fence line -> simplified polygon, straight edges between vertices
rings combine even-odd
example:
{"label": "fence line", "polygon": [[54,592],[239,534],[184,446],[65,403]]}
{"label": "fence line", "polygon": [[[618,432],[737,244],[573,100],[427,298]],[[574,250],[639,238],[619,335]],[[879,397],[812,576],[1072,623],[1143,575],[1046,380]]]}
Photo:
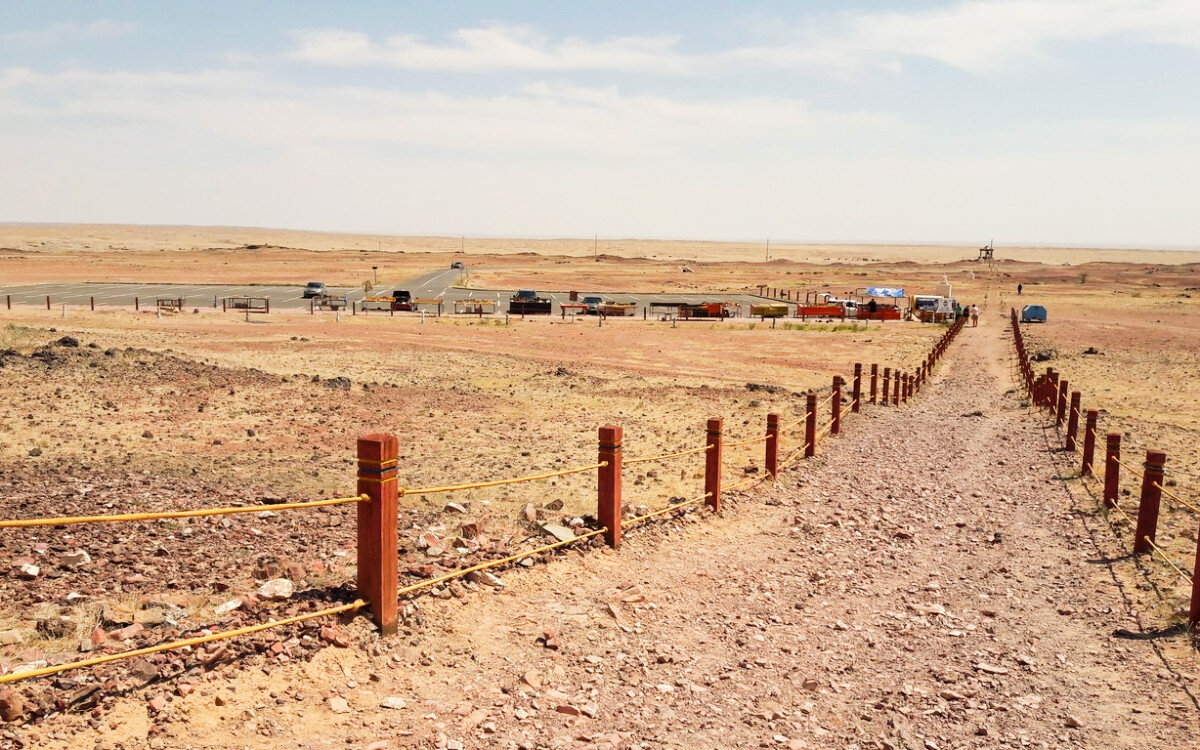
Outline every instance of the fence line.
{"label": "fence line", "polygon": [[[1016,310],[1010,307],[1010,324],[1021,383],[1033,406],[1047,411],[1056,429],[1063,431],[1066,449],[1080,455],[1080,475],[1084,480],[1091,479],[1101,485],[1104,509],[1117,511],[1134,529],[1133,554],[1156,555],[1183,579],[1192,583],[1188,624],[1193,631],[1200,630],[1200,534],[1197,535],[1194,573],[1189,577],[1156,542],[1159,511],[1163,495],[1193,512],[1200,513],[1200,508],[1189,503],[1164,486],[1165,451],[1147,449],[1141,471],[1121,460],[1122,433],[1117,432],[1106,433],[1103,482],[1095,475],[1095,455],[1098,432],[1099,409],[1087,409],[1082,452],[1078,447],[1079,416],[1085,413],[1080,404],[1083,395],[1077,390],[1069,392],[1069,382],[1050,366],[1041,376],[1034,373]],[[1121,469],[1142,482],[1136,518],[1130,516],[1119,504]]]}
{"label": "fence line", "polygon": [[[768,414],[766,434],[727,443],[722,441],[722,419],[708,420],[706,446],[661,455],[623,461],[623,432],[620,426],[606,425],[599,429],[599,462],[579,467],[506,479],[422,488],[398,487],[398,440],[394,435],[374,434],[358,438],[358,492],[356,496],[282,504],[145,513],[0,521],[0,528],[147,520],[297,509],[352,503],[358,504],[357,585],[359,598],[351,603],[227,631],[38,669],[16,670],[0,677],[0,685],[154,653],[208,643],[336,614],[369,609],[383,636],[396,632],[399,598],[438,584],[602,535],[609,546],[619,547],[623,529],[704,501],[715,511],[721,511],[722,448],[765,443],[767,472],[727,487],[724,492],[737,491],[778,477],[780,471],[801,457],[815,454],[816,393],[808,392],[806,417],[781,430],[778,414]],[[601,527],[572,537],[451,572],[403,587],[398,587],[398,499],[404,495],[429,494],[514,484],[586,472],[597,470],[597,516]],[[624,465],[679,458],[705,452],[705,493],[632,518],[622,520],[621,472]],[[962,327],[960,319],[934,345],[915,376],[906,376],[904,399],[914,396]],[[820,403],[831,403],[830,420],[821,430],[820,435],[836,434],[840,426],[842,377],[837,374],[831,394]],[[807,440],[779,462],[779,436],[802,422],[806,424]],[[862,366],[856,363],[851,414],[859,412]],[[896,389],[900,388],[900,374],[897,370]]]}
{"label": "fence line", "polygon": [[107,522],[130,522],[204,516],[213,516],[319,507],[351,503],[368,502],[369,498],[365,494],[352,497],[334,498],[323,500],[249,506],[233,506],[183,511],[173,511],[51,518],[0,520],[0,528],[11,528],[66,525]]}

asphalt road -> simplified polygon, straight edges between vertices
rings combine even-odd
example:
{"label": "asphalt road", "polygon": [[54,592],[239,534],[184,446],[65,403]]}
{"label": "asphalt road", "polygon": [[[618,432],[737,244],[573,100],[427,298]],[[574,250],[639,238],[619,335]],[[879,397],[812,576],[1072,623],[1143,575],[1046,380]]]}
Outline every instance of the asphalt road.
{"label": "asphalt road", "polygon": [[[49,295],[51,306],[88,306],[93,298],[97,306],[134,307],[136,297],[143,309],[153,309],[157,298],[183,298],[185,308],[220,308],[222,298],[239,296],[268,297],[273,308],[307,308],[310,302],[302,297],[303,286],[186,284],[44,283],[21,285],[5,285],[0,281],[0,305],[10,296],[12,305],[45,305]],[[453,312],[455,301],[474,299],[497,301],[496,311],[502,314],[507,310],[507,301],[516,290],[480,290],[455,287],[463,281],[463,272],[455,268],[429,272],[402,282],[378,285],[370,294],[383,295],[401,289],[408,290],[416,299],[440,300],[444,303],[443,312]],[[643,294],[612,293],[580,289],[577,297],[596,295],[617,303],[635,303],[638,317],[652,304],[715,302],[735,302],[741,305],[743,315],[749,315],[749,304],[765,301],[755,295],[710,293],[704,294],[647,293]],[[328,292],[355,302],[368,295],[361,288],[329,287]],[[551,298],[553,315],[561,315],[561,303],[569,303],[569,294],[562,292],[543,292],[542,296]]]}

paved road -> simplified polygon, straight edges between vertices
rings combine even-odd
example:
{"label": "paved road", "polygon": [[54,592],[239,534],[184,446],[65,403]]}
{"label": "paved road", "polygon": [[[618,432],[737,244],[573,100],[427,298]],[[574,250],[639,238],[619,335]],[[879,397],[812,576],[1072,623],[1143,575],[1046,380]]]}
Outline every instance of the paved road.
{"label": "paved road", "polygon": [[[74,306],[89,305],[93,297],[97,306],[134,306],[136,297],[145,307],[153,307],[157,298],[184,298],[186,307],[221,307],[221,298],[238,296],[269,297],[271,306],[277,308],[307,308],[309,303],[302,295],[302,286],[254,285],[90,283],[40,283],[23,285],[0,285],[0,296],[9,294],[13,305],[44,305],[49,295],[52,307],[64,304]],[[395,284],[382,284],[372,293],[383,294],[400,289],[408,290],[414,298],[443,300],[445,312],[452,312],[454,301],[472,299],[495,300],[501,314],[507,309],[507,300],[516,290],[481,290],[456,287],[462,280],[462,271],[455,269],[435,270]],[[740,294],[653,293],[637,294],[614,293],[581,289],[578,296],[600,295],[613,302],[638,304],[638,317],[652,304],[715,302],[735,302],[741,305],[743,314],[748,314],[750,304],[763,301],[759,296]],[[367,294],[360,288],[330,287],[329,292],[338,296],[344,295],[351,301],[360,301]],[[551,298],[554,316],[561,314],[561,304],[569,301],[569,294],[562,292],[542,293]]]}

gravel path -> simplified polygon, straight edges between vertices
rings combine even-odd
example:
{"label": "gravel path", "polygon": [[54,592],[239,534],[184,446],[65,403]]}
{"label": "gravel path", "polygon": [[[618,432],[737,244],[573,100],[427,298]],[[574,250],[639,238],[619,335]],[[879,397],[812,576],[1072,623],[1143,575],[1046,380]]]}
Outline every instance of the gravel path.
{"label": "gravel path", "polygon": [[[496,594],[421,603],[422,624],[373,653],[328,648],[310,665],[276,669],[272,678],[235,674],[223,708],[212,706],[217,683],[187,699],[158,742],[203,747],[929,748],[1003,747],[1190,748],[1197,744],[1196,655],[1179,641],[1118,639],[1113,631],[1138,625],[1090,534],[1057,474],[1041,427],[1010,391],[1005,335],[997,324],[965,330],[930,386],[907,408],[869,408],[821,447],[824,453],[732,505],[723,518],[687,517],[668,525],[630,533],[620,554],[569,553],[566,560],[504,576],[507,587]],[[289,700],[260,701],[264,691],[285,687]],[[561,647],[549,650],[539,642],[549,628]],[[110,738],[137,724],[129,713]]]}

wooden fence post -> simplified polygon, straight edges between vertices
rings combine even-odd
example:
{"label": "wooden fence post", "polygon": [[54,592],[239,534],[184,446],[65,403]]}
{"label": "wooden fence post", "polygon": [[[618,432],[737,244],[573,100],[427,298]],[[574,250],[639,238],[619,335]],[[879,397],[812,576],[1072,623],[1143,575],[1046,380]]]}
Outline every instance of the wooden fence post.
{"label": "wooden fence post", "polygon": [[359,596],[367,601],[382,635],[395,633],[398,625],[397,606],[398,566],[398,506],[397,473],[398,441],[395,435],[371,434],[359,438],[357,442],[358,474],[357,489],[359,494],[368,496],[369,500],[357,503],[357,586]]}
{"label": "wooden fence post", "polygon": [[1066,449],[1073,452],[1076,448],[1081,398],[1081,391],[1073,391],[1071,394],[1067,423],[1066,444]]}
{"label": "wooden fence post", "polygon": [[1121,435],[1115,432],[1109,432],[1106,438],[1106,451],[1105,474],[1103,497],[1106,508],[1111,508],[1116,505],[1119,491],[1119,466]]}
{"label": "wooden fence post", "polygon": [[776,413],[768,413],[767,418],[765,449],[765,465],[767,473],[773,478],[777,477],[778,471],[778,449],[780,422],[780,415]]}
{"label": "wooden fence post", "polygon": [[840,375],[834,375],[833,380],[831,400],[831,421],[830,434],[839,434],[840,430],[841,406],[841,401],[843,380]]}
{"label": "wooden fence post", "polygon": [[1084,435],[1084,441],[1082,457],[1081,472],[1082,476],[1094,476],[1094,467],[1093,463],[1098,417],[1098,410],[1094,409],[1088,409]]}
{"label": "wooden fence post", "polygon": [[91,311],[93,311],[94,313],[95,307],[95,300],[94,296],[90,296],[90,305]]}
{"label": "wooden fence post", "polygon": [[1192,587],[1189,616],[1189,625],[1194,631],[1200,624],[1200,530],[1197,531],[1197,542],[1195,558],[1193,569]]}
{"label": "wooden fence post", "polygon": [[1056,426],[1062,426],[1066,418],[1068,394],[1068,389],[1069,385],[1067,379],[1063,379],[1058,382],[1057,399],[1055,418],[1055,422]]}
{"label": "wooden fence post", "polygon": [[882,382],[882,395],[881,404],[885,406],[889,405],[890,385],[890,367],[884,367]]}
{"label": "wooden fence post", "polygon": [[877,363],[872,363],[871,367],[870,382],[870,390],[869,401],[872,405],[877,403],[877,390],[879,369]]}
{"label": "wooden fence post", "polygon": [[1151,552],[1151,543],[1156,539],[1156,530],[1162,491],[1161,492],[1166,457],[1165,452],[1147,450],[1145,458],[1143,476],[1137,519],[1137,528],[1134,549],[1135,554]]}
{"label": "wooden fence post", "polygon": [[901,399],[902,383],[904,378],[903,374],[898,371],[894,374],[893,399],[893,405],[897,406],[901,405],[902,401]]}
{"label": "wooden fence post", "polygon": [[51,309],[51,300],[50,295],[46,295],[46,309],[49,310]]}
{"label": "wooden fence post", "polygon": [[136,295],[135,298],[135,312],[139,311],[140,308],[139,303],[139,299]]}
{"label": "wooden fence post", "polygon": [[607,464],[598,468],[598,485],[597,519],[601,526],[605,528],[604,537],[607,544],[614,549],[620,547],[622,532],[622,478],[623,456],[623,427],[609,424],[599,428],[599,440],[598,463]]}
{"label": "wooden fence post", "polygon": [[817,399],[817,395],[813,392],[809,392],[806,397],[805,450],[804,457],[811,457],[815,455],[816,443]]}
{"label": "wooden fence post", "polygon": [[854,374],[852,388],[852,392],[851,409],[852,413],[860,413],[863,367],[861,363],[856,363],[854,367]]}
{"label": "wooden fence post", "polygon": [[723,420],[719,418],[710,418],[707,422],[706,442],[705,481],[706,504],[715,512],[721,512],[721,477],[722,455],[722,432]]}

